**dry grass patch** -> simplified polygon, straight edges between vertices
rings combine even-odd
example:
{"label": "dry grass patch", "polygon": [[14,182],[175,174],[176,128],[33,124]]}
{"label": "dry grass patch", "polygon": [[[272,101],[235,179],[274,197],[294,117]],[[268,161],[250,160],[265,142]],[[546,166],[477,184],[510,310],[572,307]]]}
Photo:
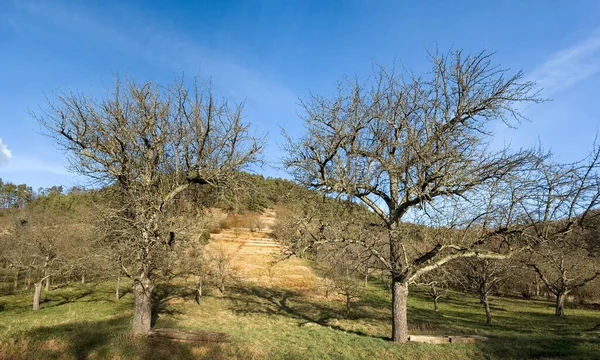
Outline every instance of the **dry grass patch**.
{"label": "dry grass patch", "polygon": [[219,224],[220,228],[224,230],[229,229],[235,228],[240,229],[245,229],[249,230],[253,232],[263,230],[264,226],[261,218],[261,214],[257,213],[249,213],[245,214],[230,214],[225,218],[220,220]]}

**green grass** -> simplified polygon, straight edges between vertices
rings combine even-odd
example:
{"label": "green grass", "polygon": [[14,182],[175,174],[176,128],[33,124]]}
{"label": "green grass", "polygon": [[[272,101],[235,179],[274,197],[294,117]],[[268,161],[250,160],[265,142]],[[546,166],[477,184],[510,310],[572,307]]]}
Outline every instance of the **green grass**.
{"label": "green grass", "polygon": [[[397,345],[390,342],[390,296],[377,282],[372,282],[369,289],[359,302],[354,303],[351,316],[346,319],[343,303],[303,295],[291,289],[269,288],[247,283],[233,287],[223,296],[216,291],[209,293],[198,306],[186,292],[174,293],[181,296],[161,302],[155,326],[188,329],[202,329],[230,333],[234,340],[231,344],[196,345],[134,338],[128,335],[132,312],[132,298],[130,292],[115,302],[112,284],[84,285],[54,289],[45,295],[40,312],[30,311],[31,292],[24,292],[0,297],[0,359],[188,359],[199,358],[274,359],[510,359],[600,359],[600,333],[587,331],[600,322],[600,312],[567,305],[567,317],[561,318],[554,317],[552,303],[538,300],[494,299],[492,305],[494,325],[485,326],[485,317],[477,300],[460,293],[450,293],[450,298],[440,301],[440,312],[434,314],[431,302],[421,289],[411,289],[409,304],[409,325],[411,334],[469,334],[489,336],[486,343],[437,345],[419,344]],[[165,287],[159,294],[164,297],[180,290]]]}

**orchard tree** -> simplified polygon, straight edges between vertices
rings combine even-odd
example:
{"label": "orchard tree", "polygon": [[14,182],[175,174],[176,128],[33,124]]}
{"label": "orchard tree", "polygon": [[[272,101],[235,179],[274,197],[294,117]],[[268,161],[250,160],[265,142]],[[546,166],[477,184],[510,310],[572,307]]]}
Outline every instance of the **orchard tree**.
{"label": "orchard tree", "polygon": [[112,185],[114,198],[105,216],[112,225],[107,237],[108,241],[121,244],[115,248],[126,249],[133,261],[121,270],[133,280],[134,309],[133,334],[146,335],[151,327],[152,293],[164,259],[179,240],[179,233],[186,227],[171,216],[177,196],[195,185],[224,186],[248,165],[259,161],[259,153],[263,146],[263,139],[249,135],[249,125],[242,120],[242,104],[231,107],[226,102],[216,100],[209,85],[203,86],[196,81],[190,90],[181,79],[165,87],[151,82],[138,84],[132,80],[121,81],[117,79],[114,90],[108,92],[101,98],[72,93],[60,94],[35,116],[45,130],[69,156],[72,170],[102,185]]}
{"label": "orchard tree", "polygon": [[[83,263],[89,268],[94,267],[90,264],[89,256],[95,252],[91,244],[91,238],[89,229],[85,224],[77,223],[71,223],[67,217],[40,211],[23,211],[20,216],[15,218],[13,226],[4,240],[4,245],[8,250],[4,254],[10,265],[17,270],[27,270],[29,283],[32,279],[34,284],[33,305],[33,310],[39,310],[43,287],[49,292],[51,278],[58,279],[73,273],[75,269]],[[15,275],[15,288],[17,287],[19,271]]]}
{"label": "orchard tree", "polygon": [[[336,94],[328,97],[315,95],[302,102],[306,133],[295,139],[288,136],[286,166],[298,182],[327,194],[360,200],[376,214],[386,231],[387,252],[378,257],[383,267],[391,274],[393,284],[392,327],[392,341],[403,343],[409,340],[406,307],[409,282],[414,281],[422,274],[458,257],[477,257],[498,256],[477,249],[481,239],[469,244],[458,245],[446,242],[431,245],[428,249],[416,251],[409,249],[410,239],[403,235],[406,221],[423,216],[427,206],[470,196],[492,181],[499,181],[517,173],[533,157],[530,151],[511,152],[507,149],[496,150],[490,146],[496,121],[513,126],[522,118],[518,110],[522,102],[540,102],[531,82],[524,81],[521,71],[513,75],[492,63],[491,55],[487,53],[466,56],[459,51],[449,55],[430,55],[432,70],[423,76],[416,76],[412,73],[401,74],[379,67],[368,85],[350,81],[340,83]],[[507,229],[501,226],[494,230],[500,232]]]}
{"label": "orchard tree", "polygon": [[529,238],[532,245],[528,256],[524,257],[525,265],[534,271],[550,293],[556,296],[555,315],[564,316],[564,300],[572,290],[580,288],[600,276],[600,268],[597,249],[594,245],[593,234],[600,218],[597,209],[600,204],[600,146],[595,146],[586,158],[574,164],[558,164],[551,158],[539,163],[531,175],[534,196],[529,196],[522,199],[521,206],[526,220],[531,226],[522,234]]}
{"label": "orchard tree", "polygon": [[346,317],[349,317],[351,312],[351,301],[360,299],[360,298],[364,288],[360,278],[361,273],[357,270],[357,265],[354,261],[353,254],[344,253],[337,257],[332,259],[327,271],[326,274],[326,278],[331,280],[330,289],[344,298],[345,306],[345,313]]}
{"label": "orchard tree", "polygon": [[490,307],[490,296],[499,290],[499,288],[506,278],[507,270],[510,266],[500,260],[486,259],[478,259],[466,258],[458,264],[458,270],[454,280],[467,292],[473,294],[479,297],[480,303],[483,307],[486,315],[486,325],[492,325],[492,317]]}
{"label": "orchard tree", "polygon": [[450,283],[453,278],[447,268],[443,267],[440,267],[432,271],[426,273],[414,284],[426,287],[427,293],[431,298],[433,302],[433,308],[434,312],[439,312],[439,299],[447,295],[447,291]]}
{"label": "orchard tree", "polygon": [[556,316],[564,316],[565,299],[569,293],[584,286],[600,276],[600,266],[597,258],[590,257],[586,250],[582,246],[582,242],[578,239],[572,239],[578,235],[572,235],[562,239],[543,243],[538,246],[531,252],[526,260],[527,266],[534,270],[549,292],[554,295],[556,300],[555,313]]}

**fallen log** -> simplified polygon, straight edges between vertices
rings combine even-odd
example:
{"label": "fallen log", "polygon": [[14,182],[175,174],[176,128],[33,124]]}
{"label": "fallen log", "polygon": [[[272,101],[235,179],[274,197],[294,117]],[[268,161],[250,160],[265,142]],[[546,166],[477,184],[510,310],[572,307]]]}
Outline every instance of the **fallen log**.
{"label": "fallen log", "polygon": [[153,329],[149,334],[149,336],[154,337],[178,340],[200,342],[215,342],[226,343],[231,342],[231,337],[229,334],[199,330],[197,331],[192,331],[173,329]]}

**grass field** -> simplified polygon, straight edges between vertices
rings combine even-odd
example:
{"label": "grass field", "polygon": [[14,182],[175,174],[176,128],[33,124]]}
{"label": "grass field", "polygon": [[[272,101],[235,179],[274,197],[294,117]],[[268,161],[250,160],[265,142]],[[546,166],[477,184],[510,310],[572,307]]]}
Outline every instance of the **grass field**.
{"label": "grass field", "polygon": [[439,313],[432,312],[432,303],[423,290],[412,287],[408,304],[410,334],[459,335],[463,334],[488,336],[489,341],[477,344],[417,344],[397,345],[387,340],[391,333],[391,296],[377,280],[372,280],[359,301],[353,303],[351,315],[347,317],[342,299],[325,299],[317,264],[294,258],[277,263],[273,262],[276,247],[266,234],[230,229],[214,237],[211,246],[221,246],[232,253],[238,273],[238,282],[228,288],[224,295],[215,289],[209,289],[199,305],[194,302],[192,293],[174,286],[158,288],[156,328],[200,329],[229,333],[234,341],[229,344],[193,345],[162,340],[132,338],[129,334],[133,302],[131,293],[127,293],[119,300],[115,301],[113,283],[104,283],[56,288],[43,295],[44,300],[38,313],[31,311],[32,292],[22,292],[0,298],[0,359],[349,359],[600,359],[600,332],[589,331],[600,322],[600,311],[567,304],[567,317],[555,318],[553,305],[550,301],[494,298],[492,304],[494,325],[485,326],[485,317],[478,300],[461,293],[450,292],[448,298],[441,300]]}
{"label": "grass field", "polygon": [[[31,294],[25,292],[0,298],[0,358],[13,359],[182,359],[205,358],[268,359],[460,359],[464,358],[487,359],[600,359],[600,334],[587,331],[600,321],[600,312],[570,307],[566,318],[558,318],[552,315],[553,308],[551,302],[510,299],[493,299],[494,325],[484,325],[484,317],[477,301],[460,293],[451,293],[450,298],[442,301],[440,313],[431,312],[431,303],[422,291],[413,288],[409,303],[409,319],[412,334],[472,334],[490,336],[486,343],[437,345],[419,344],[397,345],[386,340],[390,333],[390,296],[377,284],[372,284],[361,300],[355,304],[351,316],[345,319],[343,302],[311,297],[289,288],[265,287],[247,282],[233,287],[223,296],[215,290],[198,305],[184,293],[166,302],[161,302],[155,327],[214,330],[231,334],[234,340],[232,344],[199,346],[173,342],[135,339],[128,335],[132,304],[130,292],[118,301],[113,300],[113,289],[106,284],[58,288],[48,293],[40,311],[30,311]],[[172,289],[163,288],[160,292],[165,297]]]}

